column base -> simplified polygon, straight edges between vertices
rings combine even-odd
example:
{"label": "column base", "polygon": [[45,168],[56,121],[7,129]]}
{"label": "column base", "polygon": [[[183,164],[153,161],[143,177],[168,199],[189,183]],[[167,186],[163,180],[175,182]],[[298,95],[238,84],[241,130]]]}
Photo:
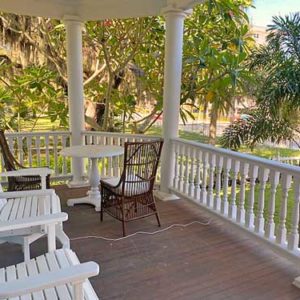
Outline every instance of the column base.
{"label": "column base", "polygon": [[162,201],[169,201],[178,200],[181,199],[177,196],[173,194],[166,193],[158,190],[154,190],[153,193],[154,197]]}
{"label": "column base", "polygon": [[78,188],[91,186],[90,185],[88,180],[76,180],[78,181],[71,180],[73,181],[69,181],[67,184],[68,187],[71,188]]}
{"label": "column base", "polygon": [[97,212],[101,211],[101,200],[100,196],[97,198],[93,198],[89,196],[86,197],[70,199],[67,201],[67,205],[69,206],[73,206],[77,204],[89,204],[95,206],[95,211]]}
{"label": "column base", "polygon": [[295,278],[293,282],[293,285],[298,288],[300,288],[300,276],[299,276]]}

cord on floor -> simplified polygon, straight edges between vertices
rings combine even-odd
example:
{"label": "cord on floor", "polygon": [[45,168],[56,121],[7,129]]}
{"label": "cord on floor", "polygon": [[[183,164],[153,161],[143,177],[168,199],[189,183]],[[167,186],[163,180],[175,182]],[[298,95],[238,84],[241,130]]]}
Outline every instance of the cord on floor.
{"label": "cord on floor", "polygon": [[88,239],[101,239],[107,241],[118,241],[126,239],[132,237],[136,235],[143,235],[141,234],[148,235],[153,235],[164,232],[173,228],[177,227],[181,228],[185,228],[194,224],[199,224],[204,226],[208,226],[210,224],[210,220],[206,221],[208,222],[193,221],[189,223],[185,224],[173,224],[167,227],[153,232],[139,231],[132,234],[128,235],[124,237],[116,238],[109,238],[101,236],[93,236],[95,235],[84,236],[72,238],[70,240],[72,241]]}

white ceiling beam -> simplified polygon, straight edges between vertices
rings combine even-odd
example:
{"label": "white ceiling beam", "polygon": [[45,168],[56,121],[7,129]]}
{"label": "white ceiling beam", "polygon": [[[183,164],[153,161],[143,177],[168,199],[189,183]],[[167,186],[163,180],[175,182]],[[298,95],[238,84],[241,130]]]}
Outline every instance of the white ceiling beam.
{"label": "white ceiling beam", "polygon": [[207,0],[168,0],[167,2],[169,6],[172,6],[176,8],[185,10],[192,9],[195,5],[200,4],[206,1]]}

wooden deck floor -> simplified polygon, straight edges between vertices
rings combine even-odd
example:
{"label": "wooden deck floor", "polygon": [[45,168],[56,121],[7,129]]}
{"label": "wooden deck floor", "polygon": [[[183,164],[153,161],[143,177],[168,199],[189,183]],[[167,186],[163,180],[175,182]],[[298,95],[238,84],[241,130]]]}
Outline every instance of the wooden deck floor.
{"label": "wooden deck floor", "polygon": [[[300,274],[300,270],[286,260],[254,241],[234,231],[217,218],[211,217],[184,199],[172,202],[158,202],[163,228],[175,223],[188,223],[195,220],[205,222],[210,218],[209,226],[195,224],[185,228],[174,228],[156,235],[138,235],[124,240],[111,242],[98,239],[71,240],[71,245],[79,257],[81,261],[93,260],[99,263],[101,268],[101,275],[90,280],[101,299],[136,300],[160,299],[165,300],[233,299],[281,299],[300,299],[300,290],[292,286],[292,279]],[[71,208],[65,206],[66,199],[76,196],[84,195],[86,189],[76,189],[70,190],[64,186],[58,186],[56,189],[63,203],[63,210],[69,213],[69,220],[64,227],[71,239],[82,236],[95,235],[117,238],[121,236],[121,223],[107,216],[101,225],[98,214],[93,208],[87,205],[82,205]],[[19,246],[3,244],[0,247],[0,267],[19,262],[23,257]],[[155,217],[129,223],[128,232],[133,233],[138,230],[153,231],[157,229]],[[32,246],[32,254],[37,255],[43,253],[45,241],[40,240]]]}

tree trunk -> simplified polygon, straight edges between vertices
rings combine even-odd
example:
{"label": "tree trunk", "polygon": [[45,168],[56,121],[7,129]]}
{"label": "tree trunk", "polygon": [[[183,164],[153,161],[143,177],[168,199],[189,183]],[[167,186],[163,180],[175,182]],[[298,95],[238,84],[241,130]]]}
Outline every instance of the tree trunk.
{"label": "tree trunk", "polygon": [[213,106],[215,105],[212,105],[211,110],[210,118],[209,135],[209,142],[211,145],[215,145],[216,143],[216,134],[217,128],[218,110]]}

